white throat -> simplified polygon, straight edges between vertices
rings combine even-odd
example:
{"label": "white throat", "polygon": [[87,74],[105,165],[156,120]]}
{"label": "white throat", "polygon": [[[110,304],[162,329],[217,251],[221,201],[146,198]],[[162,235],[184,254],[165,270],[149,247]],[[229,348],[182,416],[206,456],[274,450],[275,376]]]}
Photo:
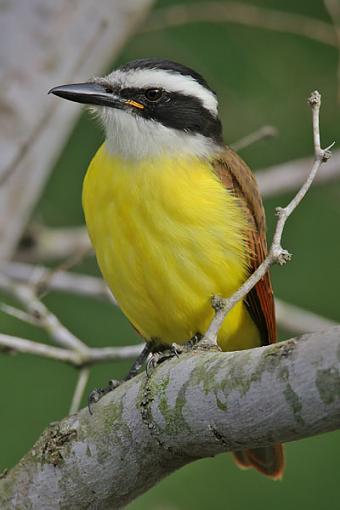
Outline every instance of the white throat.
{"label": "white throat", "polygon": [[220,151],[221,149],[214,141],[200,134],[185,132],[166,127],[156,121],[144,119],[132,113],[121,110],[106,107],[100,109],[99,114],[105,128],[106,134],[106,144],[109,150],[113,155],[117,155],[124,159],[131,160],[135,160],[147,158],[153,158],[164,154],[172,157],[183,156],[192,156],[202,158],[207,158]]}

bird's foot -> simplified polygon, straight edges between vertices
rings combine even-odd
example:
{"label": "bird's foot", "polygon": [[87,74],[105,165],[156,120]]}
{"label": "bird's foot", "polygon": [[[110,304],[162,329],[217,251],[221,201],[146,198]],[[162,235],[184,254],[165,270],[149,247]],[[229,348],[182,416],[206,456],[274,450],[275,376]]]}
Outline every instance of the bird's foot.
{"label": "bird's foot", "polygon": [[174,343],[169,346],[161,347],[163,346],[157,346],[158,350],[156,350],[149,354],[148,359],[146,365],[146,372],[147,378],[151,376],[154,369],[160,364],[166,360],[176,357],[178,358],[183,351],[183,347]]}
{"label": "bird's foot", "polygon": [[91,416],[93,413],[93,405],[97,403],[103,396],[117,388],[122,382],[125,382],[122,380],[114,380],[114,379],[109,381],[107,386],[103,388],[97,388],[92,391],[91,392],[88,397],[88,409]]}
{"label": "bird's foot", "polygon": [[95,389],[89,394],[88,401],[88,409],[90,414],[93,415],[93,408],[94,404],[98,402],[103,396],[117,388],[121,384],[131,379],[137,375],[143,364],[151,351],[153,343],[149,342],[144,347],[132,365],[129,371],[123,379],[119,380],[114,379],[109,381],[108,386],[101,388]]}

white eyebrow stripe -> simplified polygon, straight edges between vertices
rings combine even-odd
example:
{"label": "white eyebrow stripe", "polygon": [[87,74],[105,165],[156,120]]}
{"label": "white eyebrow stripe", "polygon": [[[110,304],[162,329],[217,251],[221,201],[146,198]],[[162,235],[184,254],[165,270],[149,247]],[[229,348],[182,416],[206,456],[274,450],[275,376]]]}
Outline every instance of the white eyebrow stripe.
{"label": "white eyebrow stripe", "polygon": [[193,96],[200,99],[204,107],[208,110],[216,117],[218,113],[218,104],[217,99],[214,93],[206,88],[196,81],[193,77],[170,71],[159,69],[133,69],[128,71],[123,71],[117,70],[108,75],[107,79],[114,82],[119,82],[123,87],[140,88],[152,87],[161,88],[170,92],[175,92]]}

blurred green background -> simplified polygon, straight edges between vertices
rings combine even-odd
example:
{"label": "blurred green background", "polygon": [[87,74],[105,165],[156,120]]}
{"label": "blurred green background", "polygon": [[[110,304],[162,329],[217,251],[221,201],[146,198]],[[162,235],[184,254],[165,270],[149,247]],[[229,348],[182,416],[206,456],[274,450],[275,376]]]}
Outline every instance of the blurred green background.
{"label": "blurred green background", "polygon": [[[338,55],[336,49],[304,37],[233,24],[198,23],[133,36],[126,45],[114,65],[139,57],[156,56],[173,59],[191,66],[201,72],[218,94],[226,142],[231,143],[266,123],[278,127],[279,137],[260,142],[240,153],[254,170],[312,154],[311,115],[306,103],[309,92],[317,88],[323,95],[321,122],[323,144],[340,139],[336,73]],[[287,448],[287,469],[283,482],[273,483],[253,471],[242,472],[235,467],[230,456],[225,455],[197,462],[180,470],[129,506],[130,510],[145,509],[152,510],[247,509],[302,507],[310,510],[335,506],[339,497],[340,451],[340,431],[290,444]],[[340,278],[340,183],[314,187],[287,226],[283,243],[295,256],[285,268],[273,268],[274,288],[277,296],[340,322],[339,298]],[[13,466],[30,447],[49,422],[60,419],[67,414],[77,376],[76,370],[58,363],[27,356],[2,356],[0,360],[1,413],[0,426],[0,469]],[[83,221],[80,198],[82,181],[87,165],[103,137],[95,122],[83,114],[57,164],[43,196],[34,213],[34,220],[53,227],[80,225]],[[47,304],[75,334],[93,346],[120,345],[138,341],[130,326],[118,310],[107,304],[50,292],[44,300]],[[331,22],[322,0],[247,0],[248,4],[303,14],[309,17]],[[46,342],[46,333],[1,314],[0,331]],[[97,367],[92,370],[88,390],[125,373],[128,362]],[[274,226],[274,206],[286,204],[290,194],[266,201],[269,234]],[[76,271],[98,274],[95,260],[89,259],[77,267]],[[168,0],[156,2],[155,8],[181,3]],[[287,333],[281,331],[281,338],[287,338]]]}

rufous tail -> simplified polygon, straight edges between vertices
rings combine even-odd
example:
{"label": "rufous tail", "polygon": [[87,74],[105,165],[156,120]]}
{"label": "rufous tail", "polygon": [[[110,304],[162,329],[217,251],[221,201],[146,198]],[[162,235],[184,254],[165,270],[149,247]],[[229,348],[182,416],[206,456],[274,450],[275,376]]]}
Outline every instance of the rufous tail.
{"label": "rufous tail", "polygon": [[238,466],[243,469],[252,467],[273,480],[280,480],[283,475],[285,465],[283,448],[282,444],[276,444],[271,446],[234,452],[235,461]]}

